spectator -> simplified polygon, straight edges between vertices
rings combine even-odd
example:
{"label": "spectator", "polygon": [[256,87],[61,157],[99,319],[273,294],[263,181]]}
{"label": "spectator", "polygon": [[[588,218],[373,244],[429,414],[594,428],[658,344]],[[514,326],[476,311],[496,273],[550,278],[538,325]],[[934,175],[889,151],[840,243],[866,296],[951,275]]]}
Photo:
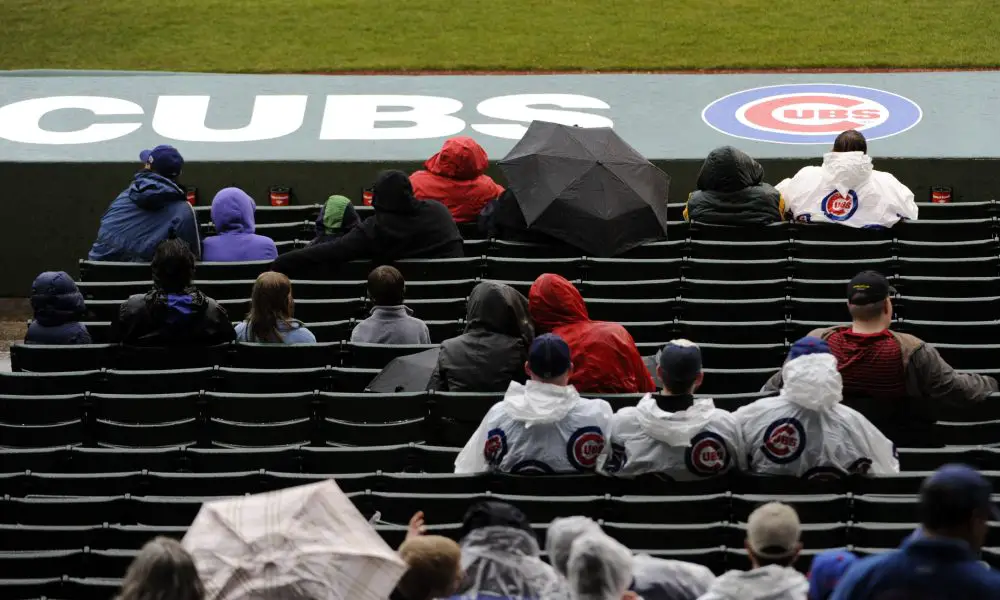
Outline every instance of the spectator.
{"label": "spectator", "polygon": [[32,285],[31,303],[34,315],[32,321],[29,325],[25,339],[25,344],[69,345],[86,344],[92,343],[91,337],[85,325],[80,322],[85,313],[85,302],[74,281],[66,272],[48,272],[38,274]]}
{"label": "spectator", "polygon": [[792,178],[783,180],[775,187],[782,193],[789,217],[801,222],[837,223],[857,228],[878,227],[892,227],[901,219],[918,219],[918,209],[912,192],[889,173],[873,170],[871,157],[867,155],[867,144],[863,134],[856,130],[848,130],[840,134],[835,141],[832,152],[825,153],[822,167],[810,166],[804,167]]}
{"label": "spectator", "polygon": [[219,191],[213,199],[211,209],[211,217],[218,234],[204,239],[203,260],[213,262],[228,262],[273,260],[279,254],[272,238],[255,234],[255,216],[256,205],[253,199],[242,190],[234,186]]}
{"label": "spectator", "polygon": [[579,291],[563,277],[553,274],[542,274],[533,284],[529,292],[529,309],[538,333],[552,332],[563,338],[571,347],[574,369],[570,383],[583,393],[630,393],[655,391],[655,385],[629,333],[620,324],[590,320],[585,303]]}
{"label": "spectator", "polygon": [[632,577],[632,554],[626,547],[601,532],[588,532],[577,538],[572,544],[567,565],[567,579],[573,600],[638,600],[636,593],[629,590]]}
{"label": "spectator", "polygon": [[839,581],[851,565],[858,561],[857,555],[845,550],[828,550],[814,556],[808,577],[809,581],[809,600],[829,600]]}
{"label": "spectator", "polygon": [[352,229],[336,241],[316,245],[283,254],[274,261],[273,270],[284,273],[292,278],[320,278],[336,270],[341,264],[352,260],[371,259],[381,264],[404,258],[454,258],[463,256],[462,239],[456,225],[444,205],[438,202],[415,200],[409,178],[402,171],[382,171],[374,184],[373,197],[374,215]]}
{"label": "spectator", "polygon": [[526,382],[524,366],[534,334],[534,329],[529,313],[527,299],[512,287],[494,282],[481,282],[473,289],[468,302],[465,334],[442,342],[437,365],[427,389],[466,392],[500,392],[506,390],[511,381]]}
{"label": "spectator", "polygon": [[457,223],[475,222],[480,212],[486,204],[504,192],[504,188],[484,173],[489,163],[485,150],[472,137],[458,136],[445,141],[440,151],[425,162],[425,170],[416,171],[409,177],[416,198],[437,200],[446,206]]}
{"label": "spectator", "polygon": [[965,465],[953,464],[943,466],[925,480],[921,488],[919,512],[922,526],[920,534],[909,536],[897,550],[863,559],[849,569],[835,589],[831,600],[872,600],[884,598],[909,598],[981,600],[1000,598],[1000,574],[979,562],[977,555],[985,543],[990,528],[989,521],[1000,521],[1000,512],[991,500],[992,488],[990,482],[972,468]]}
{"label": "spectator", "polygon": [[801,526],[797,513],[791,506],[772,501],[756,509],[748,519],[745,546],[753,568],[749,571],[731,570],[716,579],[710,589],[699,600],[806,600],[809,584],[805,577],[792,567],[802,548],[800,540]]}
{"label": "spectator", "polygon": [[400,547],[398,553],[408,567],[396,587],[389,600],[433,600],[437,598],[447,598],[454,593],[463,576],[461,565],[461,549],[457,543],[446,537],[433,535],[416,537],[406,540]]}
{"label": "spectator", "polygon": [[[746,470],[746,451],[743,446],[739,424],[729,411],[716,409],[712,399],[692,396],[703,381],[701,349],[689,340],[679,339],[667,343],[659,354],[657,373],[664,386],[661,396],[646,395],[633,407],[622,408],[613,417],[609,436],[610,442],[598,462],[599,470],[614,475],[632,476],[647,473],[661,473],[677,480],[692,480],[724,474],[733,466]],[[668,412],[667,407],[679,405],[690,407],[675,413]]]}
{"label": "spectator", "polygon": [[197,258],[201,249],[197,221],[192,206],[187,202],[185,190],[175,182],[185,161],[173,146],[161,145],[140,153],[140,159],[144,164],[144,169],[135,174],[131,185],[117,196],[102,217],[97,237],[89,253],[89,260],[140,262],[150,261],[159,243],[173,235],[187,242]]}
{"label": "spectator", "polygon": [[369,273],[367,286],[369,298],[374,305],[369,317],[358,324],[352,332],[351,342],[361,343],[405,345],[410,344],[431,344],[428,326],[423,321],[412,316],[412,310],[403,304],[405,287],[405,281],[399,270],[387,264],[374,269]]}
{"label": "spectator", "polygon": [[530,523],[521,511],[509,504],[497,501],[485,501],[472,506],[464,517],[461,533],[462,563],[464,578],[454,599],[469,600],[489,598],[564,600],[569,596],[561,577],[540,558],[541,551]]}
{"label": "spectator", "polygon": [[544,474],[592,471],[605,445],[605,437],[613,411],[607,401],[596,399],[582,399],[569,381],[572,369],[569,346],[555,334],[546,334],[535,339],[531,346],[525,369],[530,379],[525,385],[512,381],[503,399],[491,408],[456,460],[456,473],[475,473],[489,470],[525,474]]}
{"label": "spectator", "polygon": [[783,221],[784,201],[778,190],[763,181],[764,169],[758,162],[745,153],[731,146],[724,146],[711,151],[703,164],[696,183],[697,189],[689,195],[684,214],[685,220],[724,225],[764,225]]}
{"label": "spectator", "polygon": [[316,231],[316,237],[310,242],[310,246],[335,241],[342,237],[360,222],[359,216],[351,201],[346,196],[336,195],[331,195],[321,209],[315,225]]}
{"label": "spectator", "polygon": [[301,322],[292,318],[294,311],[294,304],[290,279],[281,274],[273,272],[265,272],[258,276],[252,289],[251,309],[245,320],[236,325],[235,331],[236,341],[244,342],[294,344],[316,344],[316,338]]}
{"label": "spectator", "polygon": [[784,385],[778,397],[764,398],[741,408],[733,414],[741,427],[749,458],[751,471],[768,474],[790,475],[821,479],[841,476],[846,473],[885,475],[900,472],[894,444],[856,410],[842,405],[842,384],[835,360],[825,342],[817,338],[805,337],[794,344],[782,369]]}
{"label": "spectator", "polygon": [[529,228],[525,220],[523,212],[513,191],[507,188],[495,201],[490,201],[481,211],[477,220],[477,227],[480,233],[486,237],[510,241],[543,244],[559,247],[567,247],[566,242],[555,238],[547,234]]}
{"label": "spectator", "polygon": [[163,241],[157,248],[152,260],[153,289],[145,294],[132,295],[122,305],[111,325],[111,337],[114,341],[137,346],[164,346],[213,345],[233,341],[235,334],[227,313],[216,301],[206,296],[192,285],[195,257],[184,241],[175,238]]}
{"label": "spectator", "polygon": [[200,579],[193,559],[177,540],[160,536],[146,543],[132,561],[125,574],[117,600],[203,600],[205,596],[204,587]]}

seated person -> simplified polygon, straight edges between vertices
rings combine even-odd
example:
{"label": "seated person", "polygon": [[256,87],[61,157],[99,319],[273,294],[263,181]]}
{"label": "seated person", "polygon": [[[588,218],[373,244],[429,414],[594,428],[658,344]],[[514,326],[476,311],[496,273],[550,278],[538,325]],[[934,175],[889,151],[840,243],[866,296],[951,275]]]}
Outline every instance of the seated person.
{"label": "seated person", "polygon": [[29,325],[25,339],[25,344],[67,345],[88,344],[92,343],[91,337],[85,325],[80,322],[86,312],[84,299],[73,279],[66,272],[42,272],[33,282],[31,300],[33,319]]}
{"label": "seated person", "polygon": [[585,303],[579,291],[563,277],[553,274],[542,274],[533,284],[529,292],[529,309],[537,331],[541,333],[552,332],[565,340],[571,348],[574,368],[570,382],[579,391],[585,393],[622,393],[655,392],[655,385],[628,331],[617,323],[590,320]]}
{"label": "seated person", "polygon": [[407,569],[398,582],[389,600],[431,600],[450,597],[464,576],[461,563],[461,549],[456,542],[446,537],[434,535],[419,535],[405,540],[398,550],[399,557],[406,563]]}
{"label": "seated person", "polygon": [[807,337],[799,340],[794,344],[782,369],[783,385],[779,396],[758,400],[736,411],[734,415],[740,426],[749,456],[750,472],[821,479],[838,478],[847,474],[886,475],[900,472],[894,444],[858,412],[842,404],[842,380],[837,368],[837,361],[824,340]]}
{"label": "seated person", "polygon": [[206,296],[192,285],[196,258],[184,240],[173,238],[161,242],[154,253],[151,265],[154,287],[148,293],[132,295],[124,302],[111,324],[111,337],[113,341],[129,345],[154,347],[175,346],[204,346],[221,344],[233,341],[235,334],[227,312],[214,300]]}
{"label": "seated person", "polygon": [[402,274],[395,267],[384,265],[374,269],[369,273],[367,285],[369,298],[374,306],[369,317],[356,325],[351,335],[351,342],[358,343],[407,345],[416,344],[430,344],[431,340],[428,327],[422,320],[412,316],[412,310],[404,305],[405,281]]}
{"label": "seated person", "polygon": [[293,318],[294,304],[290,279],[281,274],[273,272],[265,272],[258,276],[253,287],[251,301],[251,309],[245,320],[235,326],[236,341],[262,343],[303,344],[316,344],[316,338],[301,322]]}
{"label": "seated person", "polygon": [[784,202],[779,192],[769,184],[763,183],[764,169],[758,162],[745,153],[731,146],[724,146],[711,151],[703,164],[696,183],[697,189],[690,194],[684,212],[684,219],[710,224],[729,225],[764,225],[782,221],[785,211]]}
{"label": "seated person", "polygon": [[315,224],[316,237],[310,242],[310,246],[334,241],[342,237],[360,222],[360,218],[352,203],[347,197],[340,195],[331,195],[321,209]]}
{"label": "seated person", "polygon": [[568,344],[556,335],[547,334],[534,339],[525,368],[530,379],[525,385],[512,381],[503,400],[492,407],[456,459],[455,473],[475,473],[489,470],[525,474],[547,474],[592,471],[605,445],[605,437],[613,411],[607,401],[596,399],[583,399],[569,382],[573,367]]}
{"label": "seated person", "polygon": [[185,241],[196,258],[200,256],[201,246],[197,221],[193,208],[187,201],[185,190],[176,183],[185,161],[173,146],[162,145],[139,154],[145,168],[134,175],[131,185],[118,195],[101,218],[97,239],[89,252],[88,260],[101,261],[146,262],[151,260],[159,243],[173,235]]}
{"label": "seated person", "polygon": [[837,223],[857,228],[874,227],[891,227],[902,219],[918,219],[918,209],[912,192],[891,174],[873,169],[871,157],[867,155],[867,144],[863,134],[855,130],[847,130],[836,138],[832,152],[825,153],[822,167],[812,166],[803,167],[793,178],[783,180],[775,187],[782,195],[789,218],[802,222]]}
{"label": "seated person", "polygon": [[639,600],[639,595],[630,590],[633,569],[632,555],[629,549],[602,532],[589,532],[580,536],[572,543],[567,564],[567,580],[573,600]]}
{"label": "seated person", "polygon": [[278,254],[274,241],[270,238],[255,233],[255,214],[256,202],[240,188],[230,187],[219,191],[213,199],[211,207],[211,217],[218,235],[205,238],[203,245],[203,260],[207,262],[228,262],[273,260]]}
{"label": "seated person", "polygon": [[272,269],[293,278],[323,278],[336,271],[341,264],[354,260],[369,259],[382,264],[405,258],[463,258],[463,240],[453,219],[445,206],[439,202],[416,200],[409,179],[402,171],[382,171],[374,184],[373,195],[374,215],[363,221],[338,240],[328,243],[318,244],[283,254],[274,261]]}
{"label": "seated person", "polygon": [[[633,407],[622,408],[613,416],[609,438],[610,442],[598,463],[598,469],[607,474],[629,476],[647,473],[661,473],[679,481],[703,478],[724,474],[731,468],[746,469],[746,450],[743,446],[739,424],[730,412],[715,408],[711,398],[694,398],[693,394],[703,382],[701,349],[689,340],[680,339],[668,342],[659,354],[657,372],[664,385],[661,396],[646,395]],[[679,404],[691,407],[673,414],[664,408]]]}
{"label": "seated person", "polygon": [[510,286],[494,282],[483,281],[474,288],[468,300],[465,334],[442,342],[437,365],[427,388],[433,390],[468,392],[501,392],[506,390],[511,381],[526,382],[524,366],[534,333],[526,298]]}
{"label": "seated person", "polygon": [[485,151],[472,137],[458,136],[445,141],[440,151],[425,162],[425,170],[416,171],[410,177],[415,198],[437,200],[446,206],[457,223],[475,222],[480,212],[488,202],[497,198],[505,189],[484,173],[490,162]]}

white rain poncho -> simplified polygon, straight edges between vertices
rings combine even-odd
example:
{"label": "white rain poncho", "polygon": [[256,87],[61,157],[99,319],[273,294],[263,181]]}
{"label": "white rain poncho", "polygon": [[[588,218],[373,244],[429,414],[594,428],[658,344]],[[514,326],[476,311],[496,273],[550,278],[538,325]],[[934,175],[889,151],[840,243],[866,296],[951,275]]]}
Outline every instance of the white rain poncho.
{"label": "white rain poncho", "polygon": [[699,600],[806,600],[809,587],[808,580],[800,573],[792,568],[774,565],[746,571],[730,571],[717,578],[707,593],[701,596]]}
{"label": "white rain poncho", "polygon": [[782,370],[783,387],[778,397],[761,399],[736,411],[734,415],[740,425],[749,455],[750,471],[767,474],[799,476],[812,479],[838,478],[848,473],[883,475],[900,472],[894,445],[870,421],[857,411],[842,405],[842,382],[835,357],[831,354],[811,354],[798,357],[786,363]]}
{"label": "white rain poncho", "polygon": [[602,532],[600,525],[591,519],[582,515],[555,519],[549,525],[546,536],[546,550],[550,562],[559,574],[565,577],[567,573],[567,564],[572,544],[579,537],[587,533]]}
{"label": "white rain poncho", "polygon": [[471,600],[482,598],[501,598],[509,600],[568,600],[568,591],[564,581],[555,570],[540,558],[540,549],[536,539],[529,533],[519,528],[496,526],[488,526],[471,531],[461,540],[462,554],[462,565],[465,575],[458,593],[452,599]]}
{"label": "white rain poncho", "polygon": [[567,564],[567,578],[571,595],[574,600],[620,600],[630,586],[632,579],[632,555],[629,549],[605,534],[594,531],[578,536],[572,543]]}

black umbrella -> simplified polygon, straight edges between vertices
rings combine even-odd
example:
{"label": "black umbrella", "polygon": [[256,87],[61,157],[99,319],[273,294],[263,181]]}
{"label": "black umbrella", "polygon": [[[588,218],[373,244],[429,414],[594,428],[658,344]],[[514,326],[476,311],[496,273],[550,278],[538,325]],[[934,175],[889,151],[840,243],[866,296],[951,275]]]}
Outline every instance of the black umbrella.
{"label": "black umbrella", "polygon": [[669,177],[628,144],[611,128],[579,128],[534,120],[523,137],[500,163],[502,169],[522,211],[528,231],[540,232],[566,242],[591,255],[605,257],[620,254],[635,246],[666,237]]}
{"label": "black umbrella", "polygon": [[372,381],[367,388],[372,392],[383,393],[406,392],[414,392],[426,390],[440,353],[441,348],[437,347],[417,353],[394,358]]}

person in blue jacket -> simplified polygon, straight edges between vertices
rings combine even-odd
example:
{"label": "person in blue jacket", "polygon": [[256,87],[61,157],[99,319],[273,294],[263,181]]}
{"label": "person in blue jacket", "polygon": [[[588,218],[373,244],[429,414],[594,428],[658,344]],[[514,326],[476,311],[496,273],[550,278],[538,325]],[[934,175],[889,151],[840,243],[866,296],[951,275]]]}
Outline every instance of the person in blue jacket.
{"label": "person in blue jacket", "polygon": [[80,321],[85,312],[85,302],[73,279],[67,273],[47,271],[37,276],[32,285],[31,303],[34,314],[25,338],[25,344],[62,345],[92,344],[91,337],[87,329]]}
{"label": "person in blue jacket", "polygon": [[187,202],[185,190],[175,182],[185,162],[177,149],[166,144],[140,153],[140,159],[144,164],[144,169],[135,174],[131,185],[119,194],[102,216],[97,238],[88,254],[91,261],[147,262],[151,260],[158,244],[169,237],[171,232],[186,242],[195,256],[200,258],[201,245],[194,208]]}

